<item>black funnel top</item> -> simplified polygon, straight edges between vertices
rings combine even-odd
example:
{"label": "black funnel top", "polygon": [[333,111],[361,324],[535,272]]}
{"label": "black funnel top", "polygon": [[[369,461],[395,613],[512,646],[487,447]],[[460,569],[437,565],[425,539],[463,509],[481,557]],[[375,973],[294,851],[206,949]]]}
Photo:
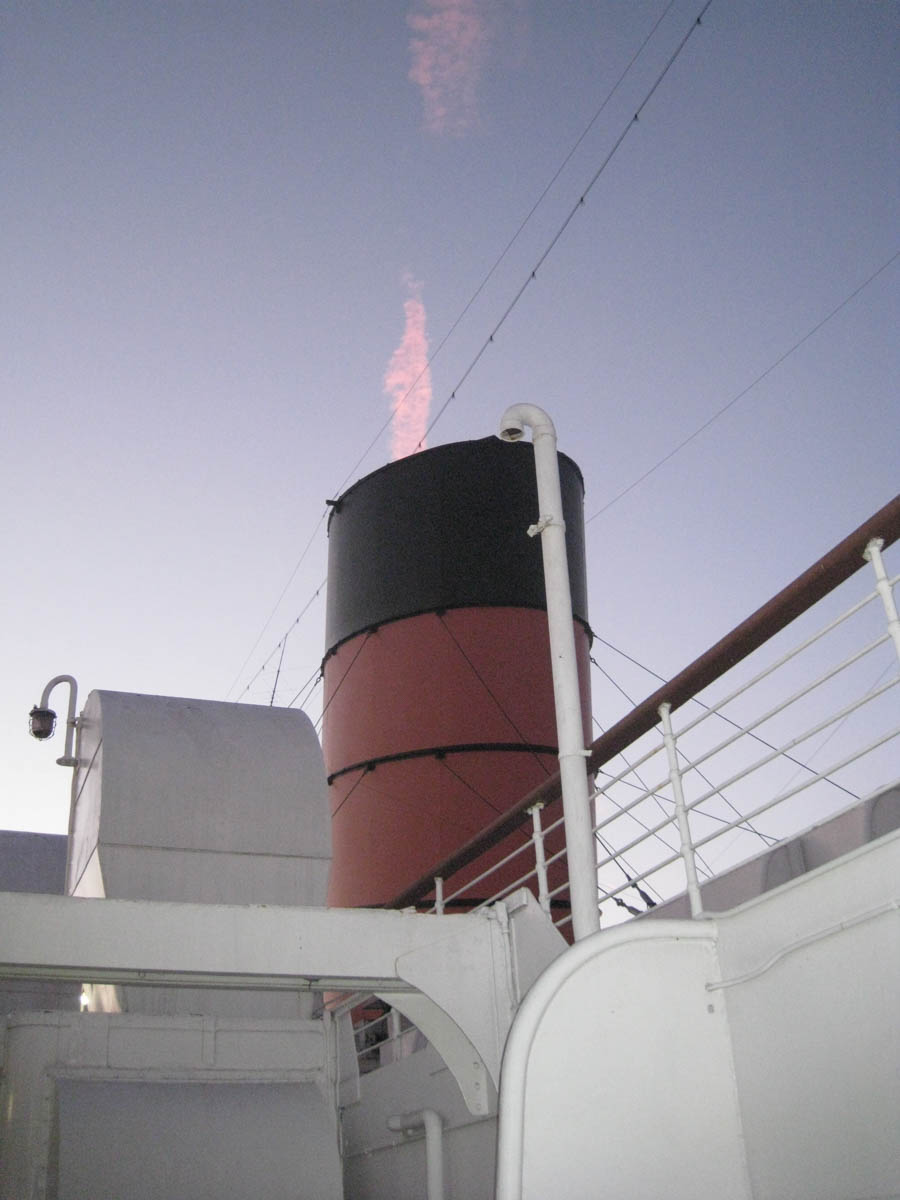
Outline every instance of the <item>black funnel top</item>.
{"label": "black funnel top", "polygon": [[[444,445],[396,461],[359,480],[335,503],[329,521],[329,553],[326,651],[364,630],[423,612],[475,606],[546,608],[540,537],[530,538],[525,531],[539,516],[532,443],[507,443],[493,437]],[[583,479],[575,462],[560,453],[559,463],[574,616],[588,625],[584,552]]]}

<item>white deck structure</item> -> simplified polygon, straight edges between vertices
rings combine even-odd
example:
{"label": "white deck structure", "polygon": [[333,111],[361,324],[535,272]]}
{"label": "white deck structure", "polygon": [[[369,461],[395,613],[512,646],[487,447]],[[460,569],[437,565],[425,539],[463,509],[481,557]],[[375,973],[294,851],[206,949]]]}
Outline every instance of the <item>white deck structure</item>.
{"label": "white deck structure", "polygon": [[[513,815],[525,828],[520,885],[466,915],[445,915],[453,864],[436,865],[436,912],[321,908],[329,849],[321,752],[306,718],[294,712],[97,692],[79,720],[67,894],[0,893],[0,977],[4,1000],[0,1200],[112,1200],[172,1197],[436,1200],[748,1197],[756,1200],[868,1200],[900,1197],[900,802],[896,750],[899,629],[889,581],[868,530],[854,554],[875,559],[876,589],[824,624],[839,644],[834,662],[820,662],[823,638],[803,630],[804,664],[778,650],[750,682],[761,699],[753,717],[748,679],[702,700],[712,711],[694,721],[691,700],[660,698],[665,740],[649,725],[629,742],[624,768],[595,753],[600,931],[567,946],[565,905],[546,889],[539,812]],[[71,1011],[71,986],[83,987],[87,1012]],[[373,1014],[368,1029],[349,1025],[360,1008]],[[896,502],[883,536],[895,537]]]}

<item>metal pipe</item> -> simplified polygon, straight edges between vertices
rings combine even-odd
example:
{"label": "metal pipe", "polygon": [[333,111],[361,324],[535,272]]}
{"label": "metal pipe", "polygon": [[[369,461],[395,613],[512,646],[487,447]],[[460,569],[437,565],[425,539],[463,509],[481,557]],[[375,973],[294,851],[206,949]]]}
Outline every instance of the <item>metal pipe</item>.
{"label": "metal pipe", "polygon": [[532,431],[540,519],[526,531],[541,538],[560,766],[559,770],[565,825],[574,939],[579,940],[599,930],[596,859],[586,761],[590,754],[585,748],[566,545],[555,428],[548,414],[535,405],[521,404],[510,406],[501,418],[500,437],[508,441],[520,440],[527,425]]}
{"label": "metal pipe", "polygon": [[394,1062],[399,1061],[402,1055],[401,1046],[402,1027],[401,1014],[396,1008],[392,1007],[387,1014],[387,1018],[390,1047],[390,1061]]}
{"label": "metal pipe", "polygon": [[[42,692],[39,708],[43,710],[49,710],[50,695],[56,686],[62,683],[68,684],[69,689],[64,750],[64,755],[56,760],[57,764],[66,767],[78,767],[77,745],[72,745],[77,731],[80,742],[80,728],[75,713],[77,701],[77,682],[72,675],[58,675],[48,682]],[[73,844],[74,817],[77,794],[78,772],[73,770],[71,783],[67,835],[67,846],[64,888],[67,894],[74,885],[70,879],[70,873]]]}
{"label": "metal pipe", "polygon": [[443,1147],[442,1142],[443,1120],[440,1114],[428,1107],[419,1111],[406,1114],[391,1115],[387,1120],[388,1129],[408,1135],[423,1128],[425,1132],[427,1200],[444,1200],[443,1171]]}
{"label": "metal pipe", "polygon": [[539,804],[534,806],[529,810],[532,816],[533,832],[532,837],[535,859],[535,868],[538,885],[538,896],[540,907],[549,916],[551,911],[545,848],[540,814],[543,806]]}
{"label": "metal pipe", "polygon": [[900,619],[893,594],[893,590],[885,569],[881,553],[884,543],[883,538],[874,538],[867,545],[863,556],[873,567],[876,577],[876,586],[884,607],[887,619],[888,629],[893,641],[898,658],[900,660]]}
{"label": "metal pipe", "polygon": [[60,675],[51,679],[43,690],[39,707],[43,709],[49,709],[49,697],[54,688],[61,683],[67,683],[69,687],[69,696],[66,723],[66,731],[64,751],[64,755],[56,761],[58,765],[67,766],[77,766],[77,760],[73,755],[73,740],[77,723],[75,715],[77,696],[77,683],[73,676],[67,675]]}
{"label": "metal pipe", "polygon": [[[748,618],[594,741],[587,769],[594,772],[659,723],[659,704],[670,701],[673,711],[760,646],[857,571],[861,555],[874,537],[881,538],[888,547],[900,537],[900,498],[899,494]],[[558,773],[531,791],[494,822],[394,898],[387,907],[405,908],[430,892],[435,874],[449,878],[520,827],[527,818],[528,810],[536,803],[550,804],[560,798],[560,778]]]}

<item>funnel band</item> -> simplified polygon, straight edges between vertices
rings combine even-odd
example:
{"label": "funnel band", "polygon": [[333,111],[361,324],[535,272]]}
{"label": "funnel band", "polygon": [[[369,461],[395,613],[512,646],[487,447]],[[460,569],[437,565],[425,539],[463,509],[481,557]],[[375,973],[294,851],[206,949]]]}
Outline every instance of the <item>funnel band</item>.
{"label": "funnel band", "polygon": [[329,786],[341,776],[356,771],[372,771],[382,764],[417,758],[433,757],[439,759],[455,753],[486,752],[521,752],[538,755],[558,755],[558,746],[536,745],[521,743],[509,743],[489,742],[438,746],[404,751],[365,760],[343,767],[328,775],[327,780]]}

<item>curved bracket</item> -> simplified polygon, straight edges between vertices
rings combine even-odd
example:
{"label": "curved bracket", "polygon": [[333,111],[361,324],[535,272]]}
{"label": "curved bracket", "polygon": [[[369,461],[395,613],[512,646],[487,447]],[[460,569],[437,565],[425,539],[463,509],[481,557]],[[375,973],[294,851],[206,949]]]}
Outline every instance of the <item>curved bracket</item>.
{"label": "curved bracket", "polygon": [[456,1022],[431,998],[419,993],[403,994],[378,994],[378,998],[383,1000],[405,1016],[420,1030],[441,1056],[459,1085],[465,1104],[472,1114],[482,1116],[497,1112],[497,1085],[477,1049]]}
{"label": "curved bracket", "polygon": [[56,760],[58,765],[70,767],[77,766],[77,759],[73,753],[73,740],[77,722],[75,714],[77,698],[77,683],[73,676],[67,675],[58,675],[48,682],[43,691],[39,707],[44,710],[49,709],[49,697],[54,688],[61,683],[69,684],[69,697],[66,722],[66,731],[64,752],[63,756]]}

